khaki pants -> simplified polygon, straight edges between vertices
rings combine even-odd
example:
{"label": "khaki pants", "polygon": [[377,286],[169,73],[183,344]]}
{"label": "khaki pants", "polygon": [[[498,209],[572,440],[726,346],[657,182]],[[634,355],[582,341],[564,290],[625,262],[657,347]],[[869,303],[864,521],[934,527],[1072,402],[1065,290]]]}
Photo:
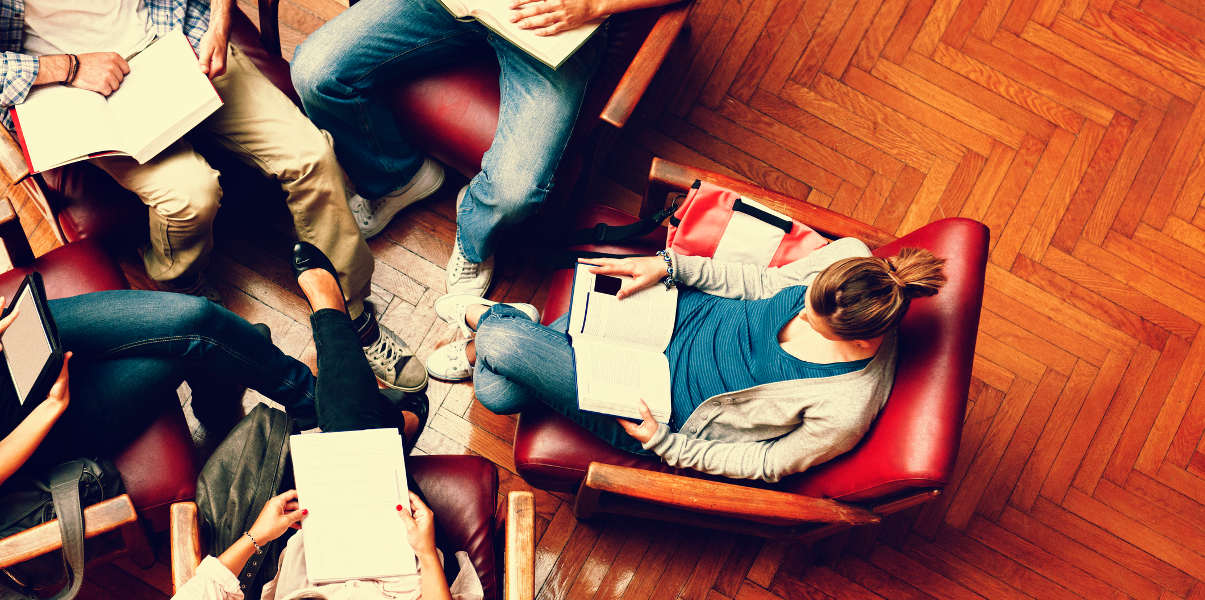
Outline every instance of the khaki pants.
{"label": "khaki pants", "polygon": [[[226,72],[212,82],[225,104],[189,134],[208,136],[243,161],[282,183],[299,239],[312,243],[327,255],[340,274],[340,282],[348,298],[349,315],[358,316],[363,309],[363,301],[369,294],[374,261],[347,205],[343,176],[328,138],[236,48],[230,47]],[[99,158],[92,161],[148,205],[151,245],[142,254],[149,277],[161,282],[199,274],[213,245],[212,227],[222,193],[216,172],[185,138],[141,166],[128,157]]]}

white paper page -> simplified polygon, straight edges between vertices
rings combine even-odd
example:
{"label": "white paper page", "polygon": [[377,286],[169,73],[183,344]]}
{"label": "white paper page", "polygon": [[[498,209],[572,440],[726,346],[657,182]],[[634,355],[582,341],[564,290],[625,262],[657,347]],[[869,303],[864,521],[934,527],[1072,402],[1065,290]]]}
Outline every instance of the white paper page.
{"label": "white paper page", "polygon": [[581,335],[573,341],[580,409],[636,419],[641,419],[638,402],[643,399],[658,422],[668,423],[671,409],[670,394],[670,374],[668,360],[662,352]]}
{"label": "white paper page", "polygon": [[18,402],[23,405],[29,393],[50,356],[52,350],[35,303],[31,287],[16,300],[16,309],[20,312],[3,335],[3,344],[11,378],[18,393]]}
{"label": "white paper page", "polygon": [[[666,348],[672,336],[676,313],[677,288],[668,289],[658,284],[620,300],[612,294],[597,290],[599,277],[589,271],[589,265],[579,265],[575,272],[569,329],[569,333],[575,344],[578,336],[587,335],[622,341],[654,349],[660,352]],[[625,281],[631,278],[618,277]]]}
{"label": "white paper page", "polygon": [[141,163],[146,162],[189,131],[220,106],[221,102],[208,78],[201,72],[196,55],[181,31],[174,30],[148,47],[129,61],[130,69],[118,90],[109,97],[108,102],[115,122],[120,123],[125,136],[124,143],[128,153]]}
{"label": "white paper page", "polygon": [[593,22],[550,36],[540,36],[535,34],[533,30],[524,30],[511,22],[512,14],[510,7],[510,0],[469,0],[465,2],[470,8],[470,13],[515,45],[554,68],[558,66],[588,39],[601,22]]}
{"label": "white paper page", "polygon": [[305,555],[308,577],[314,582],[324,582],[405,575],[417,572],[415,555],[408,542],[402,521],[395,508],[398,504],[409,505],[405,475],[402,440],[396,429],[375,429],[360,431],[291,435],[290,448],[300,507],[310,510],[304,524],[306,538]]}
{"label": "white paper page", "polygon": [[103,96],[91,91],[60,85],[46,85],[33,89],[24,103],[16,106],[17,118],[33,170],[40,172],[97,152],[114,150],[121,145],[122,136],[114,126]]}

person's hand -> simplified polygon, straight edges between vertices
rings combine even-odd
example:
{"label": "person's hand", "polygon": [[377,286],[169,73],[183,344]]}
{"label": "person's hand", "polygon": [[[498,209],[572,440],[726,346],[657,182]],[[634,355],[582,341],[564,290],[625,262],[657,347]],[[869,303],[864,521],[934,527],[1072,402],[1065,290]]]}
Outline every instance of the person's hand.
{"label": "person's hand", "polygon": [[536,35],[549,36],[578,27],[602,16],[598,0],[512,0],[510,7],[512,11],[511,23],[515,23],[522,29],[533,30]]}
{"label": "person's hand", "polygon": [[60,414],[66,409],[70,401],[70,394],[68,382],[68,364],[74,353],[69,351],[64,354],[62,367],[59,374],[47,395],[47,397],[43,404],[48,406],[56,410]]}
{"label": "person's hand", "polygon": [[404,523],[409,542],[417,557],[430,556],[437,556],[435,542],[434,514],[412,490],[409,494],[409,507],[399,504],[397,510]]}
{"label": "person's hand", "polygon": [[620,300],[660,282],[667,274],[665,262],[659,255],[649,257],[635,257],[619,259],[599,258],[578,259],[581,263],[597,265],[589,271],[594,274],[617,275],[629,276],[631,280],[625,280],[616,296]]}
{"label": "person's hand", "polygon": [[[16,318],[20,312],[20,308],[15,308],[10,312],[11,313],[0,320],[0,334],[2,334],[11,324]],[[6,299],[4,296],[0,296],[0,307],[4,306]],[[0,350],[2,350],[2,345],[0,345]]]}
{"label": "person's hand", "polygon": [[292,489],[273,497],[267,501],[253,524],[247,531],[261,547],[278,538],[289,528],[299,529],[302,521],[309,512],[300,508],[297,500],[298,496],[296,489]]}
{"label": "person's hand", "polygon": [[114,52],[97,52],[77,55],[79,62],[78,72],[75,79],[70,85],[74,87],[93,91],[107,97],[119,88],[126,74],[130,72],[129,65],[122,56]]}
{"label": "person's hand", "polygon": [[638,424],[626,419],[616,419],[622,428],[632,437],[643,444],[647,443],[656,433],[660,425],[654,418],[646,403],[641,398],[640,403],[640,414],[643,420]]}
{"label": "person's hand", "polygon": [[201,38],[198,48],[198,60],[201,71],[207,75],[211,80],[225,73],[226,67],[228,40],[228,34],[225,28],[212,25]]}

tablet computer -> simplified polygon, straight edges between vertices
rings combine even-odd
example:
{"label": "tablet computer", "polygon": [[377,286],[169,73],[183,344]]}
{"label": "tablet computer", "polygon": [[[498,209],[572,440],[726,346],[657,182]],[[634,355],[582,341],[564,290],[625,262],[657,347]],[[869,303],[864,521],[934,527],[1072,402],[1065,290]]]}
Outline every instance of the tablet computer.
{"label": "tablet computer", "polygon": [[4,363],[16,392],[16,398],[26,412],[45,398],[61,369],[64,355],[47,302],[41,275],[35,272],[26,276],[12,300],[0,316],[2,318],[19,309],[17,317],[0,336]]}

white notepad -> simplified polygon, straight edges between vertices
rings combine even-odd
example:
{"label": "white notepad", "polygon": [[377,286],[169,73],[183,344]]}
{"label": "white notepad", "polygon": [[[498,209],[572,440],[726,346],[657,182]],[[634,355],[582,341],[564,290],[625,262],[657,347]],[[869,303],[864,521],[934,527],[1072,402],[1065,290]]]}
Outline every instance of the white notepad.
{"label": "white notepad", "polygon": [[290,446],[299,505],[310,511],[303,523],[306,570],[309,579],[317,583],[408,575],[417,573],[416,557],[408,542],[403,522],[396,510],[397,505],[409,506],[402,439],[396,428],[343,432],[291,435]]}

